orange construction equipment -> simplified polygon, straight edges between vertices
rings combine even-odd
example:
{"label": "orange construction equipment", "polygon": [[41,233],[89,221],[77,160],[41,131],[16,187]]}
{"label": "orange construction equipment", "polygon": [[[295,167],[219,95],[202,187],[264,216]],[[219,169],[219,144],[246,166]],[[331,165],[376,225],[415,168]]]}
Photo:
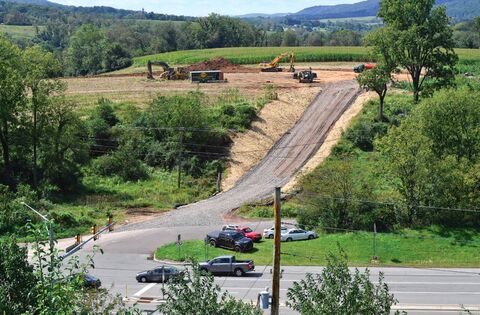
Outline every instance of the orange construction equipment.
{"label": "orange construction equipment", "polygon": [[260,63],[259,66],[261,67],[261,71],[264,72],[282,72],[283,70],[282,68],[278,67],[279,62],[284,58],[288,56],[289,57],[290,67],[288,71],[291,72],[295,72],[294,61],[294,53],[292,52],[290,53],[283,53],[275,57],[271,62],[267,63]]}

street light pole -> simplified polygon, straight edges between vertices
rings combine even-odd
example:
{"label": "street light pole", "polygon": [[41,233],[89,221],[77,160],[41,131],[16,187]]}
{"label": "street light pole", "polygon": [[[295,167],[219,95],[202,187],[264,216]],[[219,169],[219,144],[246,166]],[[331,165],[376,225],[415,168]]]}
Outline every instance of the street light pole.
{"label": "street light pole", "polygon": [[50,250],[53,251],[54,245],[54,237],[53,222],[50,220],[45,216],[30,206],[24,202],[21,202],[21,204],[25,206],[27,208],[35,213],[40,217],[46,222],[48,223],[49,240],[50,246]]}

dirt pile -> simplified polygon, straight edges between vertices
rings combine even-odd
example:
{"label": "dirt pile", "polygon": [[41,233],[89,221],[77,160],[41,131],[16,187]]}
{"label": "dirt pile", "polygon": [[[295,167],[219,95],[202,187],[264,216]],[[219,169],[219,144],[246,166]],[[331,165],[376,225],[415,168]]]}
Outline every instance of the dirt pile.
{"label": "dirt pile", "polygon": [[224,72],[235,73],[258,72],[258,69],[255,69],[236,65],[222,57],[217,57],[207,61],[196,63],[184,68],[184,71],[188,72],[193,71],[221,70]]}

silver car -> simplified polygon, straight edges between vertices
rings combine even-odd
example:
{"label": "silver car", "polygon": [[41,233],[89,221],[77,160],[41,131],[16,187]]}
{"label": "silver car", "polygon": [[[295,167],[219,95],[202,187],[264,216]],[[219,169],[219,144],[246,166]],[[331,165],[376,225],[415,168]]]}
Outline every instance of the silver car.
{"label": "silver car", "polygon": [[318,237],[318,236],[315,232],[311,231],[307,231],[300,229],[290,229],[286,231],[282,231],[281,237],[281,241],[285,241],[287,242],[297,240],[310,240]]}

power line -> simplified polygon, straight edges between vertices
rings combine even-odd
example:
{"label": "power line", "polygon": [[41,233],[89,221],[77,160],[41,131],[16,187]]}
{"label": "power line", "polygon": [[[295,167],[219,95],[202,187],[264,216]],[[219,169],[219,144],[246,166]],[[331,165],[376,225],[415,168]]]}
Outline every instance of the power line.
{"label": "power line", "polygon": [[[317,194],[308,194],[308,195],[316,198],[325,199],[344,201],[349,201],[363,203],[378,204],[382,205],[395,206],[403,206],[422,209],[431,210],[453,211],[458,212],[480,213],[480,210],[476,209],[458,208],[441,207],[433,206],[414,205],[408,204],[403,204],[396,202],[383,202],[370,200],[366,200],[353,198],[349,198],[333,197],[325,195]],[[296,197],[301,201],[317,206],[319,205],[314,203],[310,201]]]}

